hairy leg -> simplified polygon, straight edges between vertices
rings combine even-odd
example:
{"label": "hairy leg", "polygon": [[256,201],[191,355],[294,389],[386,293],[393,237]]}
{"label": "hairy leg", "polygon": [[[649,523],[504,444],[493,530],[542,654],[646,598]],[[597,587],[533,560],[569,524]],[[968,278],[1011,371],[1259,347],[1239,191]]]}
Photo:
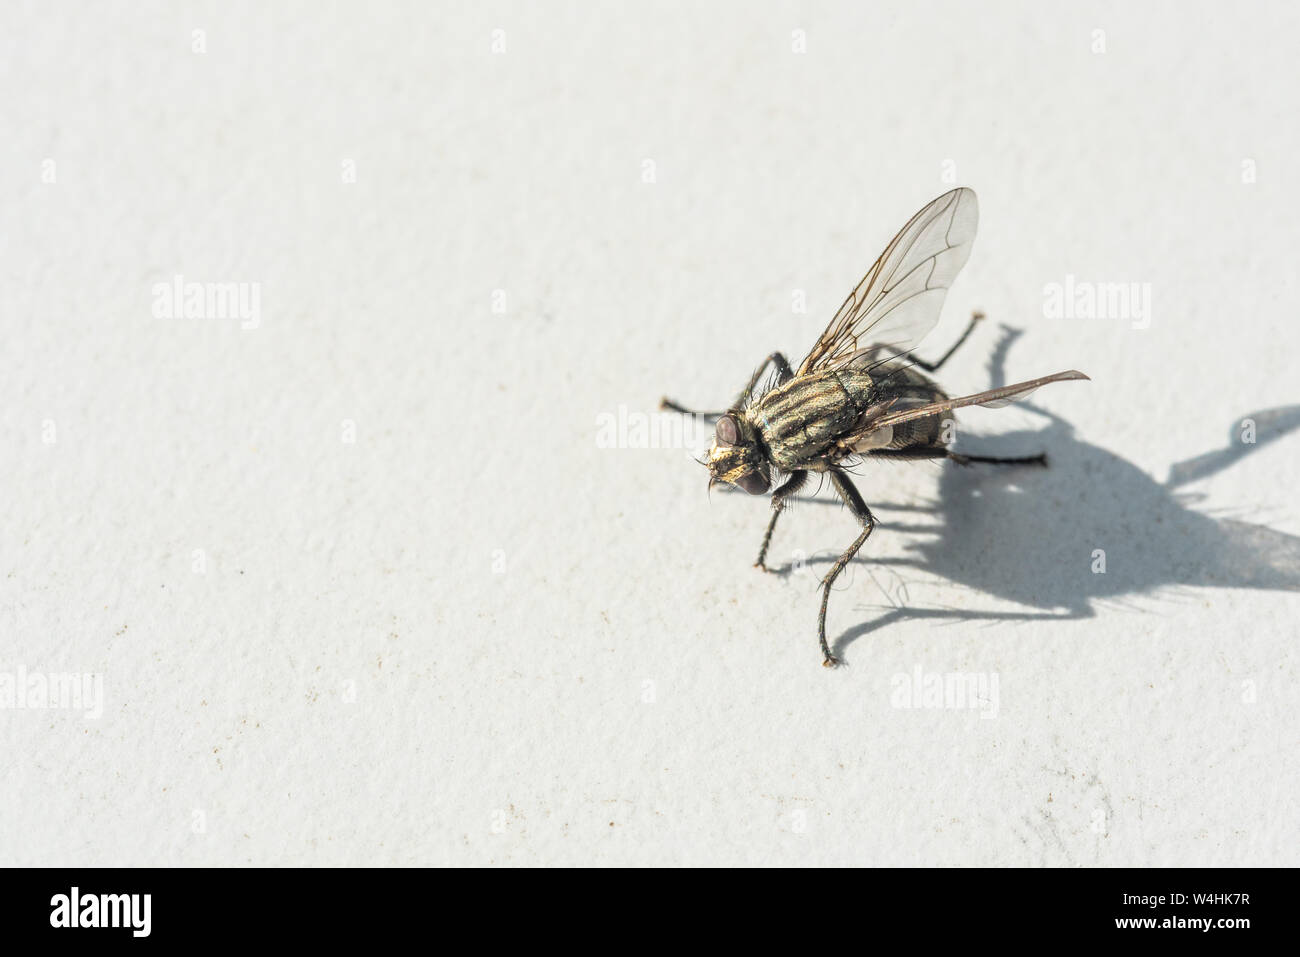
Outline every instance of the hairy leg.
{"label": "hairy leg", "polygon": [[840,573],[867,540],[875,526],[875,519],[846,473],[837,469],[830,472],[831,481],[837,491],[863,527],[863,531],[833,565],[822,582],[823,591],[818,623],[820,647],[824,656],[823,666],[833,667],[841,663],[831,653],[825,634],[825,621],[831,587]]}
{"label": "hairy leg", "polygon": [[[739,394],[728,411],[734,411],[742,408],[752,393],[755,386],[769,366],[774,364],[777,368],[778,384],[784,383],[793,377],[793,371],[787,359],[779,352],[774,352],[766,358]],[[661,399],[660,408],[686,414],[693,414],[711,418],[720,418],[727,411],[694,411],[666,398]]]}
{"label": "hairy leg", "polygon": [[773,512],[762,541],[761,548],[755,566],[766,572],[771,570],[764,563],[773,532],[780,514],[785,506],[785,499],[799,491],[806,482],[809,474],[807,471],[796,471],[790,475],[789,479],[774,492],[772,499],[772,506]]}

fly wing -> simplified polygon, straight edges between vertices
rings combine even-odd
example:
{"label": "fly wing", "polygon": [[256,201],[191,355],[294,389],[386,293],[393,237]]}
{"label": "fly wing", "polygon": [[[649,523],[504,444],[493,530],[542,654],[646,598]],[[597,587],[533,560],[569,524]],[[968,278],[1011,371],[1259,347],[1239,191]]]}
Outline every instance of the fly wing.
{"label": "fly wing", "polygon": [[844,444],[850,446],[860,442],[872,432],[888,427],[893,427],[906,422],[943,413],[966,406],[1002,407],[1027,397],[1041,386],[1058,381],[1089,380],[1088,376],[1076,370],[1070,370],[967,396],[918,405],[904,406],[905,400],[894,401],[888,408],[869,416],[869,424],[854,436],[845,440]]}
{"label": "fly wing", "polygon": [[897,234],[845,302],[799,368],[798,375],[844,363],[868,345],[881,346],[898,356],[911,350],[935,327],[947,290],[969,256],[978,223],[978,205],[974,191],[960,187],[938,197],[917,213]]}

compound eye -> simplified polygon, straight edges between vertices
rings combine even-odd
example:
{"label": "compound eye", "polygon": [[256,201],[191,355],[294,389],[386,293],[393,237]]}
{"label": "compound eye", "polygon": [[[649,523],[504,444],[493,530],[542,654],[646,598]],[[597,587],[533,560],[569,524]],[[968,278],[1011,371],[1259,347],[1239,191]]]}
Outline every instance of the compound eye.
{"label": "compound eye", "polygon": [[749,471],[737,478],[734,484],[751,495],[757,495],[766,493],[770,485],[770,481],[757,471]]}
{"label": "compound eye", "polygon": [[733,416],[729,414],[722,417],[718,422],[715,428],[715,441],[720,446],[735,446],[739,440],[739,429]]}

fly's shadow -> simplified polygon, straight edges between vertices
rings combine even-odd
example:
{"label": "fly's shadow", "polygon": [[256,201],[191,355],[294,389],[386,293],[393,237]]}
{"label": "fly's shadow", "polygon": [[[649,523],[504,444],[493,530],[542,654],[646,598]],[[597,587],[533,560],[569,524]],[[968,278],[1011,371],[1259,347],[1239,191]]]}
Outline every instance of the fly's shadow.
{"label": "fly's shadow", "polygon": [[[880,531],[906,535],[908,555],[891,559],[858,555],[855,566],[877,566],[872,578],[880,585],[881,566],[907,581],[909,570],[919,570],[1036,611],[1014,612],[973,612],[944,608],[918,608],[902,602],[876,619],[855,626],[834,640],[834,653],[839,656],[858,638],[899,619],[978,620],[1067,620],[1093,617],[1106,604],[1132,604],[1135,597],[1160,594],[1177,598],[1179,588],[1209,586],[1294,591],[1300,589],[1300,538],[1259,524],[1207,514],[1192,507],[1201,497],[1183,490],[1185,485],[1216,473],[1300,427],[1300,405],[1248,413],[1232,424],[1227,446],[1176,463],[1163,484],[1116,454],[1076,438],[1067,421],[1028,402],[1019,405],[1046,419],[1047,428],[997,434],[995,451],[1047,450],[1052,467],[1008,472],[944,465],[933,505],[901,507],[875,502],[884,517]],[[1005,329],[991,364],[995,388],[1003,382],[1004,358],[1020,331]],[[831,563],[834,556],[818,555],[805,560],[810,565]]]}

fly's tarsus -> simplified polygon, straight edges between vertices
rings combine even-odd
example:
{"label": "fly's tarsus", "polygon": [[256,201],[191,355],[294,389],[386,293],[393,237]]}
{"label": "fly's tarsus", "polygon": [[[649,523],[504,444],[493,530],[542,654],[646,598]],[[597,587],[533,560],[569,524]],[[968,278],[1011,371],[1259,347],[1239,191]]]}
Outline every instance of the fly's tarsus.
{"label": "fly's tarsus", "polygon": [[659,408],[663,411],[672,411],[687,415],[700,416],[700,417],[717,419],[726,414],[724,411],[700,411],[689,409],[670,399],[663,397],[660,402]]}
{"label": "fly's tarsus", "polygon": [[960,454],[949,452],[947,457],[957,464],[964,466],[976,463],[985,464],[1034,466],[1048,468],[1048,460],[1046,452],[1031,456],[1017,457],[998,457]]}
{"label": "fly's tarsus", "polygon": [[965,330],[957,340],[942,357],[931,364],[918,358],[913,359],[915,364],[929,373],[933,373],[939,370],[946,362],[968,338],[979,322],[985,318],[984,312],[975,311]]}

